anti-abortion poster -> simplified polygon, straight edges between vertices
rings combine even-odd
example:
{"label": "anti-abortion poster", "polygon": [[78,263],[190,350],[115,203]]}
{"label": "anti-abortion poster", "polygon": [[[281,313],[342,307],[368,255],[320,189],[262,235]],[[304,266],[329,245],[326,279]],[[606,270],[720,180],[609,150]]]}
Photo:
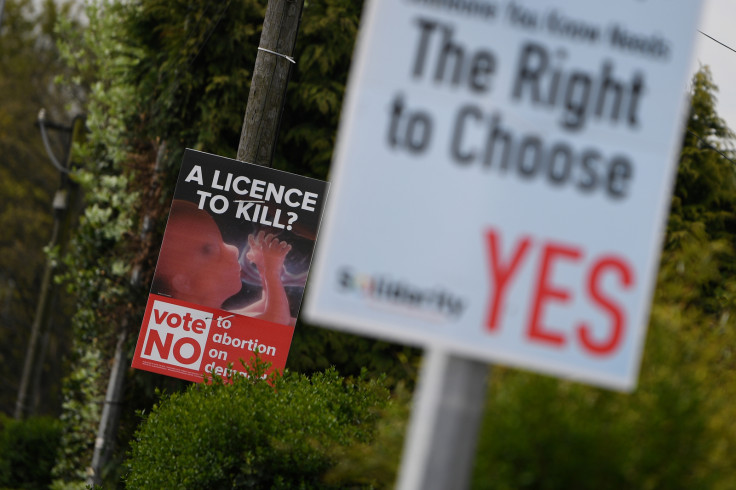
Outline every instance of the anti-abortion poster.
{"label": "anti-abortion poster", "polygon": [[315,324],[422,346],[437,346],[465,356],[525,368],[623,390],[631,390],[636,384],[660,249],[686,116],[688,83],[701,2],[657,0],[367,0],[341,118],[331,177],[331,193],[304,312]]}
{"label": "anti-abortion poster", "polygon": [[132,365],[136,368],[200,383],[214,374],[223,377],[246,374],[241,361],[249,362],[256,356],[271,364],[271,369],[284,370],[304,290],[327,190],[325,182],[265,167],[186,149],[175,192]]}

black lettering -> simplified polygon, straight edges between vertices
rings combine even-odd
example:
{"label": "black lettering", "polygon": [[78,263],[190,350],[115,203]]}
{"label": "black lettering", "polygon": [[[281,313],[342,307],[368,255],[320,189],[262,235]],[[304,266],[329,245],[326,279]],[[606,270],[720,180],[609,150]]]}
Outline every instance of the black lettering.
{"label": "black lettering", "polygon": [[[520,148],[518,154],[517,169],[522,177],[527,178],[533,177],[539,170],[542,160],[542,142],[539,137],[532,135],[528,135],[523,138],[520,144]],[[531,163],[531,166],[527,166],[527,162]]]}
{"label": "black lettering", "polygon": [[490,51],[482,49],[472,51],[455,39],[455,30],[452,25],[439,23],[418,18],[419,36],[412,68],[412,75],[416,80],[430,75],[436,84],[448,84],[452,86],[465,85],[471,92],[484,92],[490,89],[491,79],[496,67],[494,54]]}
{"label": "black lettering", "polygon": [[584,191],[592,191],[597,187],[598,181],[595,167],[602,157],[599,152],[591,149],[584,152],[581,158],[581,168],[583,172],[584,179],[578,180],[577,185],[578,188]]}
{"label": "black lettering", "polygon": [[496,113],[491,118],[490,130],[486,144],[486,151],[484,157],[484,161],[485,167],[490,167],[497,152],[496,147],[497,142],[502,145],[500,160],[500,169],[504,171],[508,169],[510,158],[510,154],[512,146],[512,137],[510,132],[502,129],[500,118]]}
{"label": "black lettering", "polygon": [[348,269],[342,269],[339,273],[338,284],[344,289],[349,289],[353,283],[352,276]]}
{"label": "black lettering", "polygon": [[476,53],[472,59],[470,75],[470,86],[473,91],[478,92],[484,92],[490,89],[490,76],[495,70],[495,59],[492,53],[481,50]]}
{"label": "black lettering", "polygon": [[432,128],[432,123],[428,114],[424,112],[418,111],[410,115],[407,127],[407,142],[409,151],[413,153],[419,153],[424,151],[427,147],[431,138]]}
{"label": "black lettering", "polygon": [[597,191],[609,198],[617,200],[627,197],[634,172],[632,162],[624,156],[615,155],[611,158],[605,158],[598,149],[589,147],[578,149],[563,140],[552,141],[548,144],[541,135],[532,133],[515,134],[513,130],[503,124],[500,113],[484,114],[478,106],[466,105],[459,110],[455,119],[449,154],[456,163],[468,167],[474,164],[486,171],[501,175],[512,169],[517,177],[529,182],[538,177],[544,178],[550,186],[557,188],[567,186],[586,194]]}
{"label": "black lettering", "polygon": [[519,99],[523,96],[524,86],[528,86],[531,93],[531,100],[535,102],[539,102],[541,98],[540,85],[540,80],[541,76],[546,70],[548,63],[548,56],[546,50],[540,45],[531,42],[524,45],[518,68],[513,90],[513,97]]}
{"label": "black lettering", "polygon": [[422,111],[412,111],[404,109],[404,103],[402,95],[398,95],[394,100],[390,110],[390,120],[388,130],[388,143],[391,148],[405,148],[412,153],[421,153],[426,149],[431,140],[432,128],[433,123],[429,114]]}
{"label": "black lettering", "polygon": [[415,78],[419,78],[423,75],[424,65],[427,53],[427,48],[430,34],[437,27],[437,23],[418,18],[417,23],[420,29],[420,36],[418,48],[414,63],[413,74]]}
{"label": "black lettering", "polygon": [[391,115],[389,127],[388,138],[389,143],[392,148],[399,144],[398,134],[399,126],[399,122],[401,118],[403,110],[403,97],[399,94],[394,100],[391,110]]}
{"label": "black lettering", "polygon": [[638,120],[637,115],[639,99],[644,89],[644,81],[641,73],[637,73],[634,78],[631,88],[631,94],[629,102],[628,120],[629,126],[638,126]]}
{"label": "black lettering", "polygon": [[456,120],[453,133],[451,145],[451,153],[453,158],[460,163],[467,163],[475,159],[476,155],[474,151],[470,150],[463,152],[461,148],[463,135],[465,134],[465,121],[469,116],[477,121],[482,120],[483,115],[477,107],[473,106],[464,106],[459,110]]}
{"label": "black lettering", "polygon": [[446,71],[446,65],[448,61],[453,64],[453,70],[451,76],[451,83],[455,85],[459,84],[461,80],[462,70],[464,62],[464,51],[461,46],[452,42],[453,28],[446,26],[442,26],[443,36],[443,43],[435,73],[435,81],[441,82],[445,79]]}
{"label": "black lettering", "polygon": [[572,168],[573,160],[572,150],[566,143],[556,143],[549,152],[548,162],[547,175],[551,183],[555,185],[560,185],[566,183],[569,179]]}
{"label": "black lettering", "polygon": [[619,199],[625,197],[628,191],[628,185],[633,173],[633,169],[629,160],[624,157],[619,156],[612,159],[610,164],[606,189],[608,193],[612,198]]}
{"label": "black lettering", "polygon": [[559,123],[562,128],[573,131],[583,130],[591,114],[596,120],[613,124],[617,123],[621,117],[625,115],[627,125],[632,128],[639,126],[639,110],[643,96],[646,92],[643,74],[637,71],[629,80],[615,77],[613,61],[608,60],[603,62],[599,70],[595,72],[579,69],[570,69],[564,65],[568,54],[564,49],[555,50],[554,55],[542,45],[532,42],[528,42],[522,46],[512,86],[511,94],[513,99],[526,102],[530,106],[560,111]]}
{"label": "black lettering", "polygon": [[603,116],[606,103],[610,96],[613,97],[608,104],[610,108],[609,117],[611,121],[617,121],[624,91],[623,85],[611,76],[612,66],[610,62],[606,62],[603,66],[602,74],[603,80],[598,95],[595,113],[598,118]]}
{"label": "black lettering", "polygon": [[592,81],[589,76],[581,72],[575,72],[569,79],[565,96],[565,105],[566,111],[564,115],[562,125],[567,128],[576,130],[581,128],[584,124],[586,111],[590,94]]}

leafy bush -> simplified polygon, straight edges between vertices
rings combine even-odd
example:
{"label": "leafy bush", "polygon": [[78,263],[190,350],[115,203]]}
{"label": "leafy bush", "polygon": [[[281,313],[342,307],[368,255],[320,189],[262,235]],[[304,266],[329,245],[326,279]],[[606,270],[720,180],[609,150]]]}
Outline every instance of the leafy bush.
{"label": "leafy bush", "polygon": [[128,488],[262,488],[291,489],[356,487],[354,482],[325,483],[323,476],[336,465],[342,450],[356,444],[366,444],[372,440],[380,410],[387,406],[389,394],[382,381],[353,380],[341,378],[333,368],[309,377],[288,372],[270,383],[250,380],[259,378],[255,372],[250,378],[239,377],[231,380],[232,385],[219,381],[212,384],[192,385],[184,392],[164,396],[142,423],[132,444],[125,481]]}
{"label": "leafy bush", "polygon": [[54,461],[61,434],[61,426],[57,420],[47,417],[36,417],[21,421],[17,421],[0,414],[0,488],[37,489],[47,488],[51,481],[51,471]]}

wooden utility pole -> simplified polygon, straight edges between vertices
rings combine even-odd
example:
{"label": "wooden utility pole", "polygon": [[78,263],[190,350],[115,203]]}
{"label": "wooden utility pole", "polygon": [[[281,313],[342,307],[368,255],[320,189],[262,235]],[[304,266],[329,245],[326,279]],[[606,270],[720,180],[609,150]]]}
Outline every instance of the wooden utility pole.
{"label": "wooden utility pole", "polygon": [[290,68],[294,61],[292,57],[296,40],[304,0],[269,0],[265,17],[252,79],[236,160],[267,166],[271,166],[273,154],[281,117]]}

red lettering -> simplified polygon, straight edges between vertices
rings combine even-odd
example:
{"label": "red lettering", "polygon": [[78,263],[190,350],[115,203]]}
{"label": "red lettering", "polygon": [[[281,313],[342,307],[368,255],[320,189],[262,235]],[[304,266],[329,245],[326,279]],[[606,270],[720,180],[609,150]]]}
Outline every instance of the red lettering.
{"label": "red lettering", "polygon": [[[625,259],[612,255],[604,255],[591,262],[583,261],[585,254],[582,248],[573,244],[542,242],[538,248],[539,252],[538,268],[529,300],[529,316],[526,328],[526,338],[531,342],[561,348],[571,341],[579,343],[581,349],[594,356],[608,356],[616,352],[624,341],[627,327],[627,310],[604,286],[609,283],[609,290],[615,287],[620,291],[632,290],[635,282],[634,270]],[[484,237],[488,256],[488,269],[492,286],[485,320],[488,331],[498,331],[503,321],[503,309],[509,293],[510,286],[532,254],[537,255],[532,236],[522,236],[512,247],[506,256],[502,256],[501,233],[496,229],[487,230]],[[550,306],[561,308],[559,318],[568,318],[573,312],[569,311],[574,295],[583,293],[588,302],[603,314],[607,324],[595,326],[589,321],[583,320],[576,324],[565,321],[565,325],[556,325],[545,322],[546,308]],[[581,279],[572,279],[573,274],[565,274],[569,279],[562,283],[555,281],[555,266],[565,266],[577,266],[575,273],[582,275]]]}
{"label": "red lettering", "polygon": [[154,308],[154,316],[156,324],[160,325],[166,318],[168,314],[168,312],[164,311],[158,311],[160,310]]}
{"label": "red lettering", "polygon": [[167,324],[172,328],[177,328],[181,323],[182,319],[180,315],[174,313],[170,313],[168,317]]}
{"label": "red lettering", "polygon": [[[198,342],[188,337],[184,337],[179,339],[174,346],[174,356],[177,361],[182,364],[191,364],[195,362],[199,359],[201,352],[201,348]],[[187,357],[183,356],[181,351],[184,345],[191,345],[193,349],[192,354]]]}
{"label": "red lettering", "polygon": [[577,260],[581,258],[582,254],[580,249],[562,245],[548,244],[543,248],[541,267],[532,309],[532,313],[527,334],[530,339],[548,343],[557,346],[562,346],[565,342],[565,337],[561,334],[553,331],[542,325],[542,311],[545,304],[551,300],[555,300],[561,303],[567,303],[571,297],[569,291],[556,286],[551,283],[550,271],[555,261],[560,259]]}
{"label": "red lettering", "polygon": [[167,333],[165,341],[162,341],[157,330],[155,329],[149,329],[148,337],[144,349],[144,355],[149,356],[151,355],[153,347],[155,346],[158,352],[160,357],[168,359],[169,354],[173,337],[173,334]]}
{"label": "red lettering", "polygon": [[207,326],[203,319],[196,319],[188,312],[183,316],[173,313],[159,310],[155,308],[153,310],[154,320],[157,325],[161,325],[165,322],[171,328],[177,328],[181,325],[184,331],[192,331],[198,334],[202,334]]}
{"label": "red lettering", "polygon": [[521,240],[512,253],[512,259],[505,265],[501,263],[499,248],[499,240],[497,232],[492,230],[486,234],[487,245],[490,253],[490,268],[494,286],[486,321],[486,325],[489,330],[496,330],[499,324],[500,311],[507,289],[509,281],[515,273],[524,256],[525,256],[530,246],[530,240],[527,236]]}
{"label": "red lettering", "polygon": [[183,320],[184,320],[183,329],[186,331],[190,331],[189,325],[192,319],[192,318],[189,312],[188,312],[184,315]]}
{"label": "red lettering", "polygon": [[204,320],[200,319],[195,319],[193,323],[192,324],[191,329],[194,333],[199,334],[203,334],[204,330],[206,327]]}
{"label": "red lettering", "polygon": [[596,355],[611,355],[620,344],[625,324],[625,315],[623,309],[617,304],[605,296],[600,290],[600,280],[606,269],[618,272],[621,279],[621,284],[627,289],[633,285],[633,274],[630,267],[621,259],[614,257],[605,257],[598,260],[591,269],[587,284],[588,292],[593,302],[609,313],[611,318],[611,331],[609,337],[597,343],[593,338],[590,327],[584,323],[580,324],[577,331],[579,339],[585,349]]}

